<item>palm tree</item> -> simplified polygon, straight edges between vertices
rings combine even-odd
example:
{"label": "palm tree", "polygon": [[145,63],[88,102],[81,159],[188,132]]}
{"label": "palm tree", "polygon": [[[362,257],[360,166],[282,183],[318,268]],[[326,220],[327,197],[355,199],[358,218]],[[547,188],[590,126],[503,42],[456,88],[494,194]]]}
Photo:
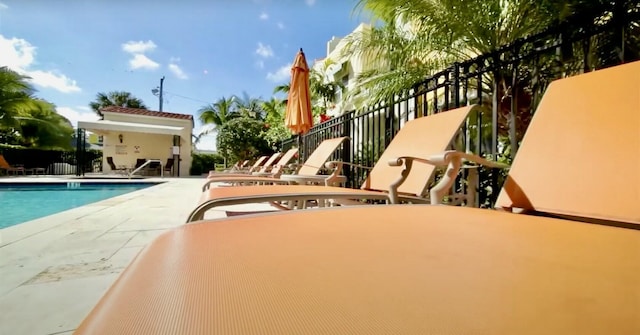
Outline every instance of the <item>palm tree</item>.
{"label": "palm tree", "polygon": [[340,82],[326,75],[327,69],[332,63],[325,61],[323,67],[319,70],[311,69],[309,77],[309,81],[311,97],[312,101],[319,102],[321,106],[324,110],[329,109],[331,104],[335,101],[338,91],[344,90],[344,85]]}
{"label": "palm tree", "polygon": [[251,97],[248,93],[244,92],[241,97],[235,96],[235,106],[237,110],[241,115],[250,117],[255,119],[262,120],[264,117],[265,112],[262,108],[262,99],[258,98]]}
{"label": "palm tree", "polygon": [[46,101],[39,99],[34,99],[33,103],[34,105],[30,112],[30,117],[18,117],[20,124],[20,130],[21,144],[28,147],[34,147],[50,149],[69,149],[71,146],[71,139],[74,134],[73,126],[67,119],[57,113],[54,105]]}
{"label": "palm tree", "polygon": [[263,101],[261,107],[265,113],[267,119],[277,120],[281,119],[284,123],[284,108],[285,106],[283,101],[277,98],[273,97],[267,101]]}
{"label": "palm tree", "polygon": [[501,46],[544,29],[555,20],[553,13],[558,8],[555,1],[540,2],[539,0],[488,0],[484,1],[464,0],[407,0],[400,4],[393,0],[359,0],[356,9],[370,12],[374,19],[381,21],[382,25],[363,31],[348,38],[345,53],[360,54],[367,64],[369,69],[357,77],[357,86],[361,89],[367,89],[373,100],[382,100],[413,86],[435,72],[440,70],[456,61],[460,61],[495,50]]}
{"label": "palm tree", "polygon": [[147,109],[146,105],[144,104],[142,100],[137,98],[128,92],[122,91],[112,91],[106,94],[101,92],[96,95],[96,99],[92,102],[89,105],[96,114],[102,118],[103,114],[101,113],[101,109],[110,106],[115,106],[133,108]]}
{"label": "palm tree", "polygon": [[27,81],[29,77],[20,74],[5,66],[0,68],[0,128],[12,127],[17,125],[17,117],[24,117],[29,115],[29,111],[34,107],[33,98],[33,94],[35,90]]}
{"label": "palm tree", "polygon": [[286,83],[284,84],[278,85],[274,88],[273,92],[274,94],[281,93],[288,95],[290,88],[290,83]]}
{"label": "palm tree", "polygon": [[239,114],[235,109],[235,100],[237,99],[233,96],[229,98],[222,97],[217,101],[202,107],[198,110],[200,121],[204,124],[212,124],[215,128],[219,128],[235,117],[239,116]]}
{"label": "palm tree", "polygon": [[44,100],[36,98],[34,94],[35,90],[28,82],[29,77],[18,73],[6,67],[0,67],[0,137],[4,143],[18,144],[29,147],[50,148],[69,148],[73,129],[69,121],[57,113],[54,105]]}

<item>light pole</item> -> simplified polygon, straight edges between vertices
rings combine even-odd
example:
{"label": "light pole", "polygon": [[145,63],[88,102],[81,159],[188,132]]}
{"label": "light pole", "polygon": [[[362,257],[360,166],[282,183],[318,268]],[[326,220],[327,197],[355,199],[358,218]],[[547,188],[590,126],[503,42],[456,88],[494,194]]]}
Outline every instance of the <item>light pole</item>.
{"label": "light pole", "polygon": [[159,111],[162,112],[163,110],[163,82],[165,78],[164,75],[160,80],[160,84],[159,89],[157,88],[152,89],[152,94],[153,94],[159,97]]}

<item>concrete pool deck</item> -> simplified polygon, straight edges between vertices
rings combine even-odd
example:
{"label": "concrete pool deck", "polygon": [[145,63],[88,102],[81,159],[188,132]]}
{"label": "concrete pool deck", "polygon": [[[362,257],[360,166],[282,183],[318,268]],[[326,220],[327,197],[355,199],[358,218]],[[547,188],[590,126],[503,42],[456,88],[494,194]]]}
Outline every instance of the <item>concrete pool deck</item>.
{"label": "concrete pool deck", "polygon": [[[189,212],[197,205],[204,178],[151,178],[144,181],[163,181],[164,183],[10,227],[0,230],[0,324],[0,334],[71,334],[121,272],[141,249],[157,236],[168,229],[184,224]],[[46,182],[63,180],[62,178],[34,177],[1,178],[0,182]],[[251,211],[270,209],[265,203],[241,206],[234,206],[232,210]],[[208,211],[206,218],[217,218],[226,217],[225,209]],[[67,179],[74,182],[79,179]]]}

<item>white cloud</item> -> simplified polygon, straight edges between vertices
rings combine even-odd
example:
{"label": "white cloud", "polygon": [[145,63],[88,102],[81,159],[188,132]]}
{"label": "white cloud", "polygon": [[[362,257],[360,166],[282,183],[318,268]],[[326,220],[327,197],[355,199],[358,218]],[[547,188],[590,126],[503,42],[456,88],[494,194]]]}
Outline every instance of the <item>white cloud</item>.
{"label": "white cloud", "polygon": [[270,45],[263,45],[263,44],[259,42],[258,45],[258,47],[255,52],[262,57],[266,58],[271,57],[274,55],[273,51]]}
{"label": "white cloud", "polygon": [[122,47],[123,51],[134,54],[138,54],[143,53],[150,51],[153,51],[157,46],[153,41],[149,40],[147,41],[129,41],[125,43],[122,44]]}
{"label": "white cloud", "polygon": [[268,20],[269,16],[268,13],[264,12],[262,12],[259,17],[261,21],[262,20]]}
{"label": "white cloud", "polygon": [[275,73],[269,72],[267,74],[266,78],[271,81],[274,82],[281,82],[285,80],[290,78],[290,76],[291,68],[292,64],[287,64],[287,65],[280,67]]}
{"label": "white cloud", "polygon": [[135,54],[133,58],[129,61],[130,68],[134,70],[137,69],[148,69],[152,70],[158,68],[160,65],[146,56],[142,54]]}
{"label": "white cloud", "polygon": [[168,65],[169,70],[178,78],[183,80],[188,79],[188,77],[186,73],[176,64],[172,64],[174,63]]}
{"label": "white cloud", "polygon": [[32,79],[33,83],[39,86],[46,88],[50,88],[55,89],[63,93],[69,93],[80,92],[81,90],[77,85],[76,81],[69,78],[65,75],[57,72],[58,71],[48,71],[37,70],[33,71],[29,71],[28,74]]}
{"label": "white cloud", "polygon": [[282,30],[284,30],[285,26],[282,22],[278,22],[277,25],[278,28]]}
{"label": "white cloud", "polygon": [[133,55],[133,57],[129,61],[129,65],[130,69],[134,70],[139,69],[144,69],[153,70],[158,68],[160,64],[154,61],[143,53],[154,51],[157,46],[153,41],[149,40],[147,41],[129,41],[122,44],[122,50]]}
{"label": "white cloud", "polygon": [[99,118],[97,114],[93,112],[90,108],[82,106],[77,106],[75,107],[57,107],[56,109],[58,113],[66,118],[71,122],[73,126],[77,126],[77,121],[97,121]]}
{"label": "white cloud", "polygon": [[8,9],[9,8],[6,4],[2,3],[0,3],[0,10]]}
{"label": "white cloud", "polygon": [[316,2],[316,0],[305,0],[305,3],[309,6],[313,6]]}
{"label": "white cloud", "polygon": [[35,60],[36,48],[25,40],[16,38],[6,39],[4,36],[0,35],[0,50],[4,50],[0,55],[0,64],[6,65],[11,68],[17,71],[19,69],[25,69],[32,65]]}
{"label": "white cloud", "polygon": [[81,90],[76,81],[59,72],[58,70],[49,70],[33,69],[36,62],[36,47],[32,45],[27,41],[23,39],[14,38],[8,39],[1,35],[0,36],[0,63],[21,74],[31,77],[30,81],[37,86],[54,89],[60,92],[67,93],[80,92]]}

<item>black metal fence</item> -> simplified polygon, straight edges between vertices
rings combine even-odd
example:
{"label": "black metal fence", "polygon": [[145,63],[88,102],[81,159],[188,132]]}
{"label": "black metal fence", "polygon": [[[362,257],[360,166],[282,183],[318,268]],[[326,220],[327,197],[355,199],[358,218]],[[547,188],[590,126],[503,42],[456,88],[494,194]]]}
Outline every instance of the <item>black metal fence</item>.
{"label": "black metal fence", "polygon": [[[575,17],[536,35],[516,41],[493,52],[451,66],[389,99],[359,110],[349,111],[340,116],[315,126],[301,138],[293,137],[281,143],[284,150],[301,143],[301,160],[305,160],[323,139],[346,135],[351,138],[333,158],[372,167],[384,150],[404,124],[409,120],[471,104],[481,105],[481,112],[471,115],[461,130],[462,139],[456,145],[456,149],[469,151],[494,160],[510,163],[515,155],[535,109],[549,83],[553,80],[640,59],[640,7],[637,3],[625,2],[631,7],[624,7],[620,1],[604,12]],[[504,177],[503,171],[481,169],[478,188],[477,205],[482,207],[493,206]],[[349,187],[359,187],[366,176],[366,172],[356,168],[345,168]],[[462,183],[457,183],[456,188],[464,187]]]}
{"label": "black metal fence", "polygon": [[5,158],[9,164],[16,167],[21,166],[35,174],[56,175],[72,175],[81,176],[88,172],[98,172],[102,170],[102,152],[98,150],[94,150],[88,149],[84,131],[78,130],[76,141],[77,144],[75,150],[48,150],[24,148],[0,147],[0,152]]}

